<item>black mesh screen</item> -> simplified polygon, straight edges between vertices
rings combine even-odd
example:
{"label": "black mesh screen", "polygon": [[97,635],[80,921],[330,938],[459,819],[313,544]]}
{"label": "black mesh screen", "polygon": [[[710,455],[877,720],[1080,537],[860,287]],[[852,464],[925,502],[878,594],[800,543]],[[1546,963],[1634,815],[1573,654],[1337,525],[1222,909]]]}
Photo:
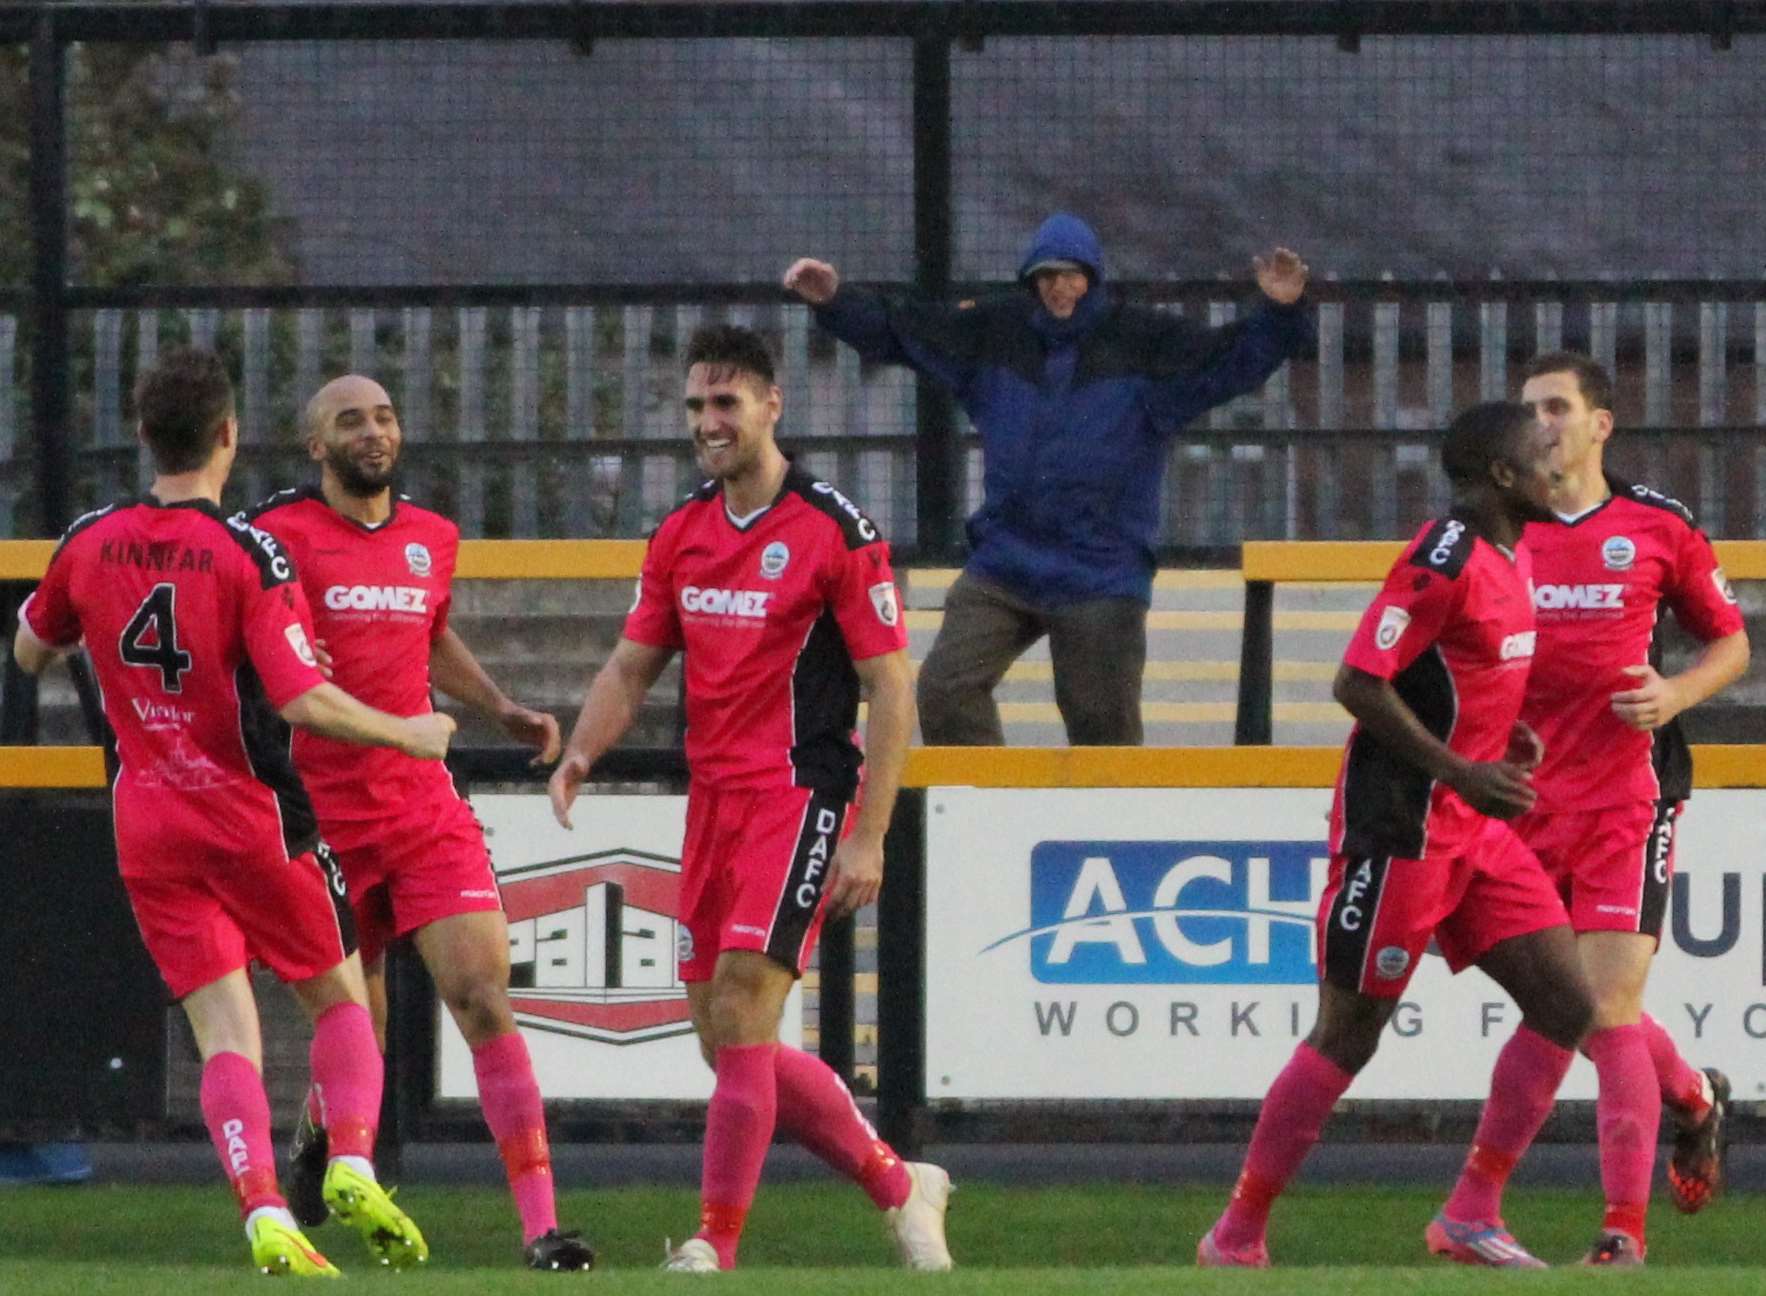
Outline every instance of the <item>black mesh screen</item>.
{"label": "black mesh screen", "polygon": [[306,283],[772,283],[794,256],[820,252],[866,278],[905,278],[911,270],[912,214],[911,52],[904,41],[727,40],[601,41],[587,57],[558,42],[305,43],[248,47],[239,58],[244,94],[232,145],[241,167],[269,187],[277,212],[291,221],[292,249]]}
{"label": "black mesh screen", "polygon": [[1070,208],[1096,223],[1117,274],[1132,278],[1246,276],[1252,252],[1279,240],[1304,250],[1316,268],[1348,278],[1433,277],[1757,276],[1766,262],[1766,226],[1758,218],[1759,185],[1743,159],[1766,154],[1766,87],[1756,73],[1766,42],[1743,37],[1727,52],[1691,35],[1635,37],[1413,37],[1364,39],[1355,53],[1319,38],[989,38],[981,50],[953,53],[956,275],[960,280],[1008,277],[1036,223],[1051,209]]}

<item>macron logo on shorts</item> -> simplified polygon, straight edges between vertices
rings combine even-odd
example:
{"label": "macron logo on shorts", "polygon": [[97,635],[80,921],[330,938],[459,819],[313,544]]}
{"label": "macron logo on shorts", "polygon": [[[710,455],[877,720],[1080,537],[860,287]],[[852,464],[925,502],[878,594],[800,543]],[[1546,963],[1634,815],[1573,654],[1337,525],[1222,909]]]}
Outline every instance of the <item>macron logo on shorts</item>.
{"label": "macron logo on shorts", "polygon": [[324,590],[323,601],[327,608],[336,611],[390,611],[418,614],[427,613],[427,589],[422,587],[356,585],[352,586],[334,585]]}

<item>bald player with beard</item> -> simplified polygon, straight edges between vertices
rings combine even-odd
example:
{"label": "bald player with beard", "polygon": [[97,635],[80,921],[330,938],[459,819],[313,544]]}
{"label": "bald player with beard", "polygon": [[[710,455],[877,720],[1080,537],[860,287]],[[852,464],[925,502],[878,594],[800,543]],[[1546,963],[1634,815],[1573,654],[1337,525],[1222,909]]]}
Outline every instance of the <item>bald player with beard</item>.
{"label": "bald player with beard", "polygon": [[[541,1093],[510,1003],[507,925],[481,827],[442,764],[363,756],[363,749],[296,734],[292,751],[327,838],[338,854],[360,936],[375,1026],[385,1047],[385,949],[391,941],[409,934],[471,1051],[482,1109],[505,1166],[522,1225],[526,1265],[539,1270],[587,1270],[595,1255],[580,1235],[559,1231]],[[319,467],[319,483],[280,492],[251,512],[251,521],[280,540],[293,556],[338,685],[397,715],[428,712],[432,686],[477,711],[515,740],[537,749],[536,764],[555,760],[561,745],[556,718],[508,699],[448,624],[459,529],[446,518],[417,506],[393,489],[403,435],[389,394],[373,380],[352,374],[327,383],[309,400],[302,424],[309,456]],[[290,1197],[295,1216],[310,1227],[324,1220],[324,1203],[308,1188],[325,1161],[322,1092],[314,1086],[291,1152]]]}

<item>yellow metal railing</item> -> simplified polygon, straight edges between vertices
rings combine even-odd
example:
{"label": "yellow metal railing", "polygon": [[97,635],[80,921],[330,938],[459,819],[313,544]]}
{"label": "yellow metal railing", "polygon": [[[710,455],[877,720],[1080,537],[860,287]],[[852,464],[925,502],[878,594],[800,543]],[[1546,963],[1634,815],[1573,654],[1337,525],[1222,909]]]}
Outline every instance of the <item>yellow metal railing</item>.
{"label": "yellow metal railing", "polygon": [[[903,784],[910,787],[953,786],[1055,788],[1329,787],[1335,780],[1339,747],[1019,748],[968,748],[930,747],[910,751]],[[0,789],[99,788],[105,781],[100,748],[87,746],[0,747]],[[1702,745],[1693,748],[1698,788],[1766,787],[1766,745]]]}

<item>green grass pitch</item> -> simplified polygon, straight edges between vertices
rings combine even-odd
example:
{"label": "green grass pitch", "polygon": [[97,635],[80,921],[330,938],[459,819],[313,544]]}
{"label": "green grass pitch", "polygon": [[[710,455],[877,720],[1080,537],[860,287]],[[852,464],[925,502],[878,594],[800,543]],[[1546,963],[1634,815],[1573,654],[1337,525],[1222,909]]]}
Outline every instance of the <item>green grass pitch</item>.
{"label": "green grass pitch", "polygon": [[[711,1280],[720,1291],[758,1296],[851,1295],[919,1290],[1011,1296],[1069,1293],[1249,1293],[1318,1296],[1479,1292],[1517,1281],[1530,1293],[1593,1290],[1618,1281],[1628,1295],[1766,1293],[1766,1199],[1732,1194],[1695,1218],[1680,1217],[1659,1196],[1652,1214],[1650,1266],[1624,1276],[1567,1267],[1543,1274],[1494,1274],[1433,1260],[1422,1251],[1421,1230],[1440,1200],[1442,1188],[1301,1187],[1278,1205],[1270,1240],[1278,1267],[1267,1274],[1195,1271],[1193,1246],[1224,1200],[1225,1187],[1167,1189],[1109,1184],[1047,1189],[960,1183],[948,1227],[959,1270],[947,1276],[898,1272],[880,1217],[854,1188],[831,1181],[764,1186],[751,1216],[741,1270],[712,1279],[658,1273],[664,1233],[685,1236],[696,1221],[696,1195],[680,1188],[565,1192],[560,1207],[566,1226],[584,1226],[601,1249],[602,1266],[591,1276],[532,1275],[517,1266],[513,1209],[499,1190],[410,1185],[400,1197],[430,1239],[434,1259],[421,1275],[396,1275],[371,1268],[357,1239],[334,1223],[314,1232],[314,1240],[360,1289],[486,1296],[585,1281],[606,1292],[648,1294]],[[148,1296],[259,1289],[227,1194],[219,1182],[211,1188],[110,1185],[0,1191],[0,1293]],[[1578,1259],[1598,1224],[1599,1196],[1592,1184],[1587,1192],[1517,1188],[1509,1194],[1509,1222],[1523,1243],[1556,1264]]]}

